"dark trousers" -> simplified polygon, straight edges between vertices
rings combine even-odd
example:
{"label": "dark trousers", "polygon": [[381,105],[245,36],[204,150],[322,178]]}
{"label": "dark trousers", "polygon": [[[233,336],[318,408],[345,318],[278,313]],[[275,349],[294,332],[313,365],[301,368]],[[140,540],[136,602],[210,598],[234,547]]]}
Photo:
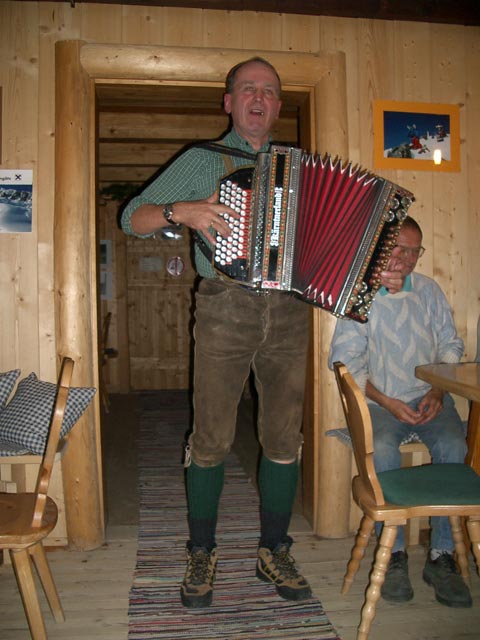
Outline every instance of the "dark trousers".
{"label": "dark trousers", "polygon": [[196,296],[195,328],[194,399],[194,428],[190,440],[190,454],[196,465],[208,467],[220,464],[228,453],[234,440],[238,404],[251,368],[254,373],[259,402],[258,411],[258,436],[265,456],[274,461],[291,462],[297,458],[302,444],[301,431],[308,336],[308,305],[291,294],[277,291],[258,294],[240,285],[227,283],[219,279],[203,279]]}

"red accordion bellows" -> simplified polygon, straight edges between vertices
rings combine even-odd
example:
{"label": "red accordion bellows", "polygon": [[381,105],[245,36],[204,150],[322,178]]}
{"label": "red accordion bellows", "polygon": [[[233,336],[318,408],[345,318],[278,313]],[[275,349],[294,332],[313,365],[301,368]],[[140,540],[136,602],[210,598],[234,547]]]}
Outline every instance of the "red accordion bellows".
{"label": "red accordion bellows", "polygon": [[413,198],[411,193],[384,179],[327,156],[321,158],[292,147],[273,146],[268,154],[259,154],[255,167],[242,167],[222,180],[220,186],[220,201],[236,209],[241,214],[242,222],[229,218],[233,236],[226,241],[219,236],[213,264],[220,273],[251,287],[295,292],[303,299],[336,315],[364,322],[367,318],[372,299],[380,286],[378,272],[384,269],[401,226]]}

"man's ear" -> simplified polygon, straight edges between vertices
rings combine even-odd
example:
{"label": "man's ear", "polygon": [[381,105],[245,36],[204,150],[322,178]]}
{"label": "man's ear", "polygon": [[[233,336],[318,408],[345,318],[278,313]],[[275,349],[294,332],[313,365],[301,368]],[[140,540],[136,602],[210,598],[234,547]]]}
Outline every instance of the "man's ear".
{"label": "man's ear", "polygon": [[227,114],[230,114],[231,112],[231,96],[229,93],[225,93],[223,99],[224,109]]}
{"label": "man's ear", "polygon": [[277,113],[276,117],[277,119],[279,118],[282,105],[282,102],[280,101],[279,100]]}

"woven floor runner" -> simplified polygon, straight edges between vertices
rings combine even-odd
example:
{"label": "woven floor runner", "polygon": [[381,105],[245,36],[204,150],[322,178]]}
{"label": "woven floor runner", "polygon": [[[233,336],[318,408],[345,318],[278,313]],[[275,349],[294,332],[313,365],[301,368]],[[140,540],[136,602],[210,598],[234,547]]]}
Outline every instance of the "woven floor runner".
{"label": "woven floor runner", "polygon": [[129,602],[129,640],[164,639],[174,640],[182,638],[211,640],[220,639],[258,640],[263,639],[292,639],[339,640],[319,601],[314,599],[301,603],[288,602],[279,598],[272,586],[261,582],[255,576],[255,564],[259,525],[257,493],[234,455],[230,455],[226,463],[225,484],[220,507],[217,537],[219,559],[212,606],[206,609],[189,610],[181,606],[179,588],[185,568],[185,543],[188,537],[183,470],[181,463],[184,436],[189,424],[188,404],[180,396],[172,403],[170,395],[163,406],[142,412],[139,449],[140,514],[137,562]]}

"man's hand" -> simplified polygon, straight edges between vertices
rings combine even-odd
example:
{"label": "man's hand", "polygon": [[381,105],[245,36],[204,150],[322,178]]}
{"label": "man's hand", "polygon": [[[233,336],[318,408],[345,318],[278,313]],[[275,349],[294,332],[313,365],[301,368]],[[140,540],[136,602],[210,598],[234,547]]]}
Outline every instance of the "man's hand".
{"label": "man's hand", "polygon": [[416,424],[424,424],[436,417],[441,411],[443,407],[443,401],[444,391],[435,388],[431,388],[420,401],[417,408],[423,418]]}
{"label": "man's hand", "polygon": [[[218,195],[215,191],[208,199],[196,201],[181,201],[173,203],[173,222],[183,225],[202,232],[206,239],[215,244],[216,233],[219,233],[227,239],[232,233],[231,228],[221,215],[227,212],[229,216],[239,219],[240,215],[227,205],[217,203]],[[131,220],[132,229],[135,233],[144,234],[154,233],[160,229],[169,226],[163,214],[163,205],[143,204],[133,214]]]}
{"label": "man's hand", "polygon": [[443,407],[443,398],[444,392],[438,389],[431,388],[425,395],[418,404],[416,410],[413,409],[401,400],[389,398],[387,402],[382,405],[399,420],[408,424],[414,425],[425,424],[437,416],[441,411]]}
{"label": "man's hand", "polygon": [[368,398],[374,401],[392,414],[396,418],[400,421],[413,426],[419,424],[423,424],[436,417],[443,407],[443,398],[444,392],[439,389],[431,388],[420,401],[416,409],[412,409],[409,405],[401,400],[390,397],[382,393],[367,380],[365,393]]}
{"label": "man's hand", "polygon": [[382,271],[380,274],[381,279],[380,280],[381,284],[387,289],[389,293],[393,294],[397,293],[402,290],[403,286],[403,279],[401,273],[398,271]]}
{"label": "man's hand", "polygon": [[400,421],[412,425],[416,425],[422,423],[422,419],[424,416],[419,409],[415,410],[411,408],[408,404],[398,399],[389,398],[388,402],[383,405],[390,413]]}
{"label": "man's hand", "polygon": [[220,233],[223,237],[227,238],[233,233],[229,225],[221,215],[227,212],[231,216],[237,219],[241,216],[228,206],[224,204],[218,204],[218,193],[214,192],[210,197],[204,200],[189,202],[178,202],[174,204],[175,212],[175,220],[191,228],[199,231],[215,246],[216,233]]}
{"label": "man's hand", "polygon": [[402,274],[402,270],[403,266],[400,260],[394,257],[390,257],[385,270],[380,273],[380,282],[392,295],[402,290],[404,282],[404,277]]}

